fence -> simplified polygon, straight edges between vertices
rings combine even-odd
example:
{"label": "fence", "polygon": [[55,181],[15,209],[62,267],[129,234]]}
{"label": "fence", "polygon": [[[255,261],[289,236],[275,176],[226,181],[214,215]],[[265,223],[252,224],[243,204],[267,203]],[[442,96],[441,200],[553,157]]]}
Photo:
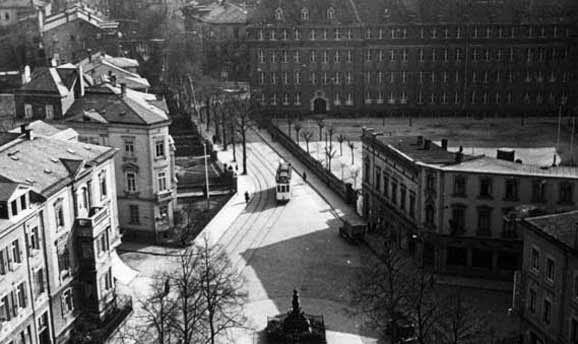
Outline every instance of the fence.
{"label": "fence", "polygon": [[320,162],[315,159],[309,154],[303,150],[300,146],[271,122],[267,122],[267,128],[272,137],[273,140],[277,141],[282,145],[298,159],[302,163],[308,168],[331,189],[341,197],[348,204],[355,204],[357,195],[355,191],[350,183],[345,183],[332,173],[324,168]]}

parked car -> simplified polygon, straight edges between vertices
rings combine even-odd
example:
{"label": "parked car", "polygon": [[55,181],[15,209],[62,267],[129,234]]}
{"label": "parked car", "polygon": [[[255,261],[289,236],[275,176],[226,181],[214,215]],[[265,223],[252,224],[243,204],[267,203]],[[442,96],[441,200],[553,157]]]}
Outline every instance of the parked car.
{"label": "parked car", "polygon": [[362,241],[367,231],[367,223],[357,217],[350,217],[343,219],[343,225],[339,229],[339,233],[342,237],[350,242],[355,243]]}

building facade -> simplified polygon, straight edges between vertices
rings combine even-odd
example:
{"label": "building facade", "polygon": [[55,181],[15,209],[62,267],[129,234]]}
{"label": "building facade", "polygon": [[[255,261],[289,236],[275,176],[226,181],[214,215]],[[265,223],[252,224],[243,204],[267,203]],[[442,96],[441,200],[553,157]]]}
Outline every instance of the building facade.
{"label": "building facade", "polygon": [[35,135],[33,131],[25,130],[23,134],[1,133],[2,141],[0,148],[0,175],[2,194],[0,205],[0,339],[1,343],[62,343],[67,341],[76,321],[82,316],[97,324],[103,324],[115,312],[117,297],[111,266],[112,254],[120,243],[114,171],[115,149]]}
{"label": "building facade", "polygon": [[263,1],[250,16],[247,30],[251,72],[252,91],[262,104],[273,109],[320,113],[349,113],[361,111],[372,114],[398,115],[402,114],[471,115],[522,115],[566,113],[575,106],[576,91],[577,13],[575,2],[561,0],[537,5],[532,2],[500,1],[486,2],[408,1],[356,1],[320,1],[313,4],[302,1],[281,4],[275,1]]}
{"label": "building facade", "polygon": [[521,224],[524,234],[523,264],[514,300],[514,305],[524,324],[523,330],[525,343],[536,344],[547,344],[552,343],[569,344],[578,342],[578,248],[576,238],[578,218],[578,212],[572,211],[565,213],[526,218]]}
{"label": "building facade", "polygon": [[447,140],[442,140],[442,146],[421,137],[383,137],[372,131],[365,130],[362,137],[363,145],[363,211],[373,229],[412,253],[421,261],[439,273],[504,280],[511,280],[514,271],[520,268],[521,261],[522,237],[515,225],[515,218],[510,217],[521,206],[531,206],[548,212],[574,209],[578,201],[578,169],[570,167],[541,167],[483,156],[471,156],[458,152],[447,152]]}
{"label": "building facade", "polygon": [[173,210],[176,205],[176,175],[174,163],[174,144],[169,132],[170,119],[163,109],[167,107],[163,100],[158,100],[156,96],[132,90],[124,85],[116,84],[114,78],[99,85],[89,86],[86,79],[78,77],[83,74],[82,67],[70,68],[45,68],[34,74],[31,81],[16,92],[17,119],[26,122],[37,120],[44,120],[63,128],[74,128],[79,134],[79,141],[118,148],[119,152],[115,158],[117,196],[120,213],[119,218],[121,230],[129,238],[148,241],[157,241],[167,237],[174,224]]}

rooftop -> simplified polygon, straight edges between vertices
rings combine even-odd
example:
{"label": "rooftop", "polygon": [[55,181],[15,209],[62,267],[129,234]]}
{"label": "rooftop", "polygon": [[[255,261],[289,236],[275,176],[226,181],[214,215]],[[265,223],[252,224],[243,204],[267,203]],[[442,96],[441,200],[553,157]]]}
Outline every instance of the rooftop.
{"label": "rooftop", "polygon": [[75,101],[65,115],[66,121],[75,122],[89,122],[91,121],[111,123],[134,124],[146,125],[170,121],[168,116],[162,109],[152,104],[156,101],[156,96],[136,91],[126,88],[126,92],[125,96],[121,96],[121,89],[108,84],[95,87],[86,88],[85,96]]}
{"label": "rooftop", "polygon": [[[415,161],[434,165],[440,165],[455,164],[456,153],[450,152],[442,148],[438,145],[430,141],[429,149],[425,149],[424,146],[425,139],[418,146],[418,138],[414,136],[377,136],[376,140],[400,152]],[[464,154],[464,159],[475,159],[475,157]]]}
{"label": "rooftop", "polygon": [[226,1],[221,2],[201,3],[191,3],[185,10],[186,13],[205,23],[220,24],[244,24],[247,22],[248,14],[247,10],[236,4]]}
{"label": "rooftop", "polygon": [[31,77],[31,80],[19,89],[21,91],[28,92],[51,93],[55,93],[61,96],[67,95],[70,91],[76,78],[77,73],[75,69],[66,68],[40,67],[35,69]]}
{"label": "rooftop", "polygon": [[538,230],[547,235],[551,238],[571,249],[578,249],[578,210],[557,214],[534,217],[525,219],[528,223],[532,224],[534,230]]}
{"label": "rooftop", "polygon": [[30,140],[16,139],[15,144],[0,150],[0,176],[5,180],[9,180],[15,183],[30,185],[35,192],[42,194],[49,188],[70,176],[69,161],[78,161],[83,169],[90,167],[91,163],[107,153],[112,153],[115,148],[93,145],[71,141],[66,141],[41,137]]}
{"label": "rooftop", "polygon": [[327,21],[326,11],[329,7],[333,7],[335,11],[335,18],[332,22],[343,24],[426,23],[453,23],[457,22],[480,23],[558,23],[563,22],[574,23],[578,15],[578,2],[574,0],[524,1],[480,1],[414,0],[301,0],[285,2],[280,2],[276,0],[263,0],[249,21],[256,24],[276,22],[274,18],[275,8],[283,8],[283,19],[280,23],[291,23],[300,22],[300,12],[302,8],[307,8],[309,12],[310,22],[316,23]]}

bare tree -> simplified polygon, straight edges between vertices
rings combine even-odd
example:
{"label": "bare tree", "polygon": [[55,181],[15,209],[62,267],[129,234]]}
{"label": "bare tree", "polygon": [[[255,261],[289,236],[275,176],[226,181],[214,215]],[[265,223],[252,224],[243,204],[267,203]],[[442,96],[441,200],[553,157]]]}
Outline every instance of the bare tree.
{"label": "bare tree", "polygon": [[444,308],[437,322],[437,335],[443,344],[461,344],[470,343],[474,341],[484,342],[483,338],[487,338],[492,330],[488,326],[486,320],[467,302],[462,288],[454,288],[446,293],[442,301]]}
{"label": "bare tree", "polygon": [[318,119],[316,122],[319,128],[319,140],[320,142],[323,141],[322,133],[323,129],[325,126],[324,120],[322,119]]}
{"label": "bare tree", "polygon": [[351,153],[351,165],[354,165],[354,152],[355,146],[354,142],[348,141],[348,145],[350,149]]}
{"label": "bare tree", "polygon": [[301,134],[306,143],[306,149],[308,154],[310,153],[309,148],[309,144],[312,138],[313,134],[313,132],[307,129],[308,130],[304,130]]}
{"label": "bare tree", "polygon": [[230,95],[227,99],[226,103],[229,105],[229,115],[234,122],[234,126],[236,129],[236,133],[241,134],[242,146],[242,158],[243,170],[242,174],[247,175],[247,164],[246,141],[246,135],[250,125],[252,122],[251,118],[258,109],[258,103],[249,98],[245,98],[241,95]]}
{"label": "bare tree", "polygon": [[340,156],[344,155],[343,154],[342,150],[342,146],[343,142],[347,139],[346,138],[343,134],[339,134],[336,139],[337,139],[338,143],[339,143],[340,151]]}
{"label": "bare tree", "polygon": [[435,281],[433,274],[429,272],[422,267],[412,270],[410,276],[410,284],[412,287],[406,301],[408,311],[412,314],[416,329],[416,336],[420,344],[429,344],[432,340],[432,334],[435,330],[436,322],[439,320],[441,299],[434,289]]}
{"label": "bare tree", "polygon": [[410,294],[410,280],[406,273],[409,263],[399,252],[389,245],[386,245],[379,255],[380,263],[369,265],[360,275],[359,280],[361,284],[354,299],[360,304],[362,310],[369,318],[375,327],[381,330],[381,337],[391,337],[394,344],[398,338],[397,327],[391,325],[402,319],[403,315],[405,298]]}
{"label": "bare tree", "polygon": [[299,144],[299,136],[300,132],[303,128],[303,126],[301,122],[295,122],[294,127],[295,131],[296,139],[297,144]]}
{"label": "bare tree", "polygon": [[329,172],[331,172],[331,164],[332,160],[335,156],[337,152],[331,148],[331,146],[325,148],[325,152],[327,159],[327,167]]}

